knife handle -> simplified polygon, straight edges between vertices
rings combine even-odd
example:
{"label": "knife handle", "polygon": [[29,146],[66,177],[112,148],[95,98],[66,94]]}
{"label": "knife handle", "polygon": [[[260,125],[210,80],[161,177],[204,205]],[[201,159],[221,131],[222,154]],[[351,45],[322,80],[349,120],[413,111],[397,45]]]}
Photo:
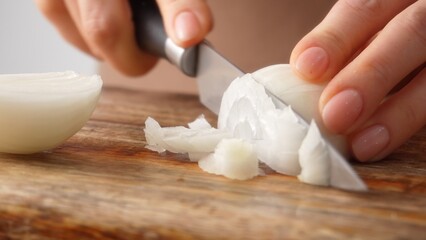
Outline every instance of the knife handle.
{"label": "knife handle", "polygon": [[192,77],[196,76],[198,48],[198,46],[195,46],[187,48],[183,48],[175,44],[167,35],[165,31],[163,21],[157,4],[155,0],[129,0],[132,12],[132,17],[135,28],[135,33],[137,42],[140,48],[145,51],[156,56],[166,59],[178,67],[185,74]]}

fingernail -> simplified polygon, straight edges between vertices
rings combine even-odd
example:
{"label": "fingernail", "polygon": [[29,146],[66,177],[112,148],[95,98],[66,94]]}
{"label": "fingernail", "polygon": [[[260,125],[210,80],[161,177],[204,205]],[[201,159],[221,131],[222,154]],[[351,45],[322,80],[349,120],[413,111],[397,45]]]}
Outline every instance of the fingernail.
{"label": "fingernail", "polygon": [[295,66],[297,71],[301,74],[308,79],[315,79],[323,75],[329,63],[328,55],[326,51],[322,48],[318,47],[312,47],[307,49],[299,55],[296,61]]}
{"label": "fingernail", "polygon": [[354,124],[361,112],[363,106],[363,102],[360,94],[356,90],[352,89],[348,89],[341,92],[337,94],[329,100],[323,109],[322,116],[324,123],[327,128],[333,132],[338,133],[342,133],[346,131],[350,126]]}
{"label": "fingernail", "polygon": [[184,11],[184,12],[179,13],[175,19],[174,25],[175,29],[175,33],[177,38],[182,41],[186,41],[191,40],[196,37],[199,33],[201,29],[200,24],[197,18],[194,13],[188,11]]}
{"label": "fingernail", "polygon": [[360,132],[356,136],[352,141],[352,149],[353,153],[358,160],[363,161],[367,161],[373,158],[385,148],[389,142],[390,138],[387,128],[381,125],[375,125]]}

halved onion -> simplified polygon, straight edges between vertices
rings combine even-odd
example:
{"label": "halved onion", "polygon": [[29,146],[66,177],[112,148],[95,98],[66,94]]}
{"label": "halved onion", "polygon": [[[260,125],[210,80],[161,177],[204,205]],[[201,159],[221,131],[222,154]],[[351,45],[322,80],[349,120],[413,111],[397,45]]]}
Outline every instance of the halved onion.
{"label": "halved onion", "polygon": [[8,74],[0,75],[0,152],[10,153],[27,154],[50,149],[55,147],[79,131],[90,117],[96,105],[101,91],[102,81],[100,77],[96,75],[92,76],[83,76],[71,71],[62,72],[27,74]]}

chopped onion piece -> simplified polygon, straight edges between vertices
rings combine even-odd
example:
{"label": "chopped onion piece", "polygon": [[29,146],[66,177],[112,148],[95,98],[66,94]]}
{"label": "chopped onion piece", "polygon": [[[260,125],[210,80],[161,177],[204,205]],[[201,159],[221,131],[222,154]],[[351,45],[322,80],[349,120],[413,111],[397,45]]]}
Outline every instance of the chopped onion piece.
{"label": "chopped onion piece", "polygon": [[153,151],[157,151],[159,154],[167,150],[163,147],[167,145],[163,142],[164,135],[162,129],[159,123],[149,116],[145,122],[145,129],[144,127],[145,136],[147,143],[145,147]]}
{"label": "chopped onion piece", "polygon": [[282,110],[269,111],[264,114],[261,119],[264,130],[263,139],[256,141],[256,149],[259,160],[263,162],[277,172],[289,175],[295,176],[300,173],[300,167],[299,163],[298,150],[307,131],[306,127],[300,123],[291,108],[288,107]]}
{"label": "chopped onion piece", "polygon": [[[218,119],[218,129],[226,129],[232,133],[238,122],[248,118],[252,121],[255,121],[258,117],[254,120],[252,115],[259,116],[266,111],[276,109],[270,97],[266,94],[265,89],[262,85],[257,83],[249,73],[243,76],[234,80],[226,90],[223,96]],[[253,123],[254,131],[260,130],[256,128],[256,124]],[[259,136],[260,133],[255,132],[255,136]],[[238,107],[234,107],[234,103],[238,105]]]}
{"label": "chopped onion piece", "polygon": [[[217,144],[224,138],[230,138],[231,136],[228,132],[216,129],[217,128],[205,128],[205,123],[202,123],[203,127],[196,129],[187,128],[182,126],[172,127],[161,127],[159,123],[152,118],[148,118],[145,123],[145,129],[144,129],[147,142],[147,148],[160,153],[166,151],[166,150],[175,153],[189,153],[193,161],[197,160],[196,157],[202,157],[209,153],[213,152]],[[200,122],[196,122],[195,126],[198,127]],[[205,121],[199,119],[198,121]]]}
{"label": "chopped onion piece", "polygon": [[190,129],[208,129],[212,128],[212,127],[205,118],[204,115],[200,115],[199,117],[192,122],[187,124]]}
{"label": "chopped onion piece", "polygon": [[259,173],[258,161],[253,146],[243,139],[223,139],[218,145],[214,153],[209,155],[198,162],[200,168],[207,172],[219,175],[223,175],[231,179],[244,180],[250,179],[260,174]]}
{"label": "chopped onion piece", "polygon": [[0,75],[0,152],[24,154],[33,153],[54,148],[80,130],[90,117],[98,101],[102,85],[102,81],[100,77],[96,75],[90,76],[83,76],[71,71],[66,72],[11,74]]}
{"label": "chopped onion piece", "polygon": [[302,169],[298,179],[303,182],[311,184],[318,185],[326,186],[330,185],[331,165],[328,148],[321,135],[320,131],[317,126],[314,120],[311,123],[311,124],[307,134],[302,143],[299,150],[299,161]]}

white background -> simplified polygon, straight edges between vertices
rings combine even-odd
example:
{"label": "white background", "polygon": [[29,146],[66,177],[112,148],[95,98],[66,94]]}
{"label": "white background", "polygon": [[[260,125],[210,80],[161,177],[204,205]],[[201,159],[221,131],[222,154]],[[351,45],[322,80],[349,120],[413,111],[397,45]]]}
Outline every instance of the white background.
{"label": "white background", "polygon": [[33,0],[0,0],[0,74],[9,73],[43,72],[73,70],[85,74],[95,73],[97,65],[96,61],[68,44],[38,10]]}

